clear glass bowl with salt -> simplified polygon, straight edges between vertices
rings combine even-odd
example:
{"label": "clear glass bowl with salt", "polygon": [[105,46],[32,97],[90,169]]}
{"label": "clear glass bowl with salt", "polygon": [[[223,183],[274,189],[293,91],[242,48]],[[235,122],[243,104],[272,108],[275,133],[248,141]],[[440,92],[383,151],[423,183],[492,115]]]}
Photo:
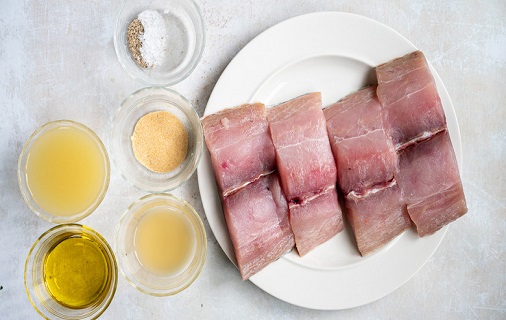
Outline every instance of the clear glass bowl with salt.
{"label": "clear glass bowl with salt", "polygon": [[197,66],[202,56],[205,44],[205,29],[201,13],[196,3],[192,0],[154,0],[147,1],[127,0],[122,7],[117,18],[114,36],[114,45],[119,62],[132,78],[148,85],[163,87],[173,85],[187,78]]}

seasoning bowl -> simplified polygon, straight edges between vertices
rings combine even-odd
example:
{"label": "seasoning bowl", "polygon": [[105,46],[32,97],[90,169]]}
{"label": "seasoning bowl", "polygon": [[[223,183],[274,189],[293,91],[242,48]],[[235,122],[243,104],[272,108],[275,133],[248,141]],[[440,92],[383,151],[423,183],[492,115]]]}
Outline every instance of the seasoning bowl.
{"label": "seasoning bowl", "polygon": [[[172,190],[178,187],[190,178],[195,171],[202,154],[203,144],[203,131],[199,117],[188,100],[173,90],[165,88],[148,87],[135,92],[124,100],[114,118],[111,136],[111,155],[113,162],[125,179],[141,190],[156,193]],[[135,126],[140,118],[147,114],[156,111],[165,111],[169,112],[179,119],[185,127],[188,138],[188,147],[186,156],[179,166],[167,173],[160,173],[151,171],[141,164],[134,155],[131,138],[133,134]]]}
{"label": "seasoning bowl", "polygon": [[[58,120],[46,124],[38,128],[28,139],[23,148],[18,160],[18,181],[21,193],[29,208],[38,216],[50,222],[57,223],[71,223],[76,222],[90,215],[100,204],[105,196],[109,185],[110,177],[110,166],[108,154],[100,138],[90,129],[86,126],[80,123],[68,120]],[[28,176],[32,174],[28,168],[29,162],[34,160],[33,152],[40,151],[43,142],[45,149],[49,145],[41,138],[58,130],[72,130],[84,136],[86,140],[83,144],[90,145],[96,153],[94,160],[101,172],[100,177],[95,180],[97,189],[86,207],[82,206],[74,211],[68,211],[56,213],[56,208],[48,204],[47,199],[43,200],[40,193],[35,195],[33,185],[35,178]],[[53,199],[66,197],[56,194],[51,194]],[[68,181],[66,182],[75,186],[75,181]],[[43,185],[41,188],[48,190],[47,185]],[[49,176],[44,179],[52,179],[54,176]],[[42,171],[48,170],[46,165]],[[82,165],[75,167],[82,168]],[[62,189],[66,189],[64,184]],[[59,184],[56,181],[54,185]]]}
{"label": "seasoning bowl", "polygon": [[[118,278],[117,264],[112,250],[104,238],[95,231],[85,226],[77,224],[66,224],[59,225],[47,231],[38,238],[31,248],[25,264],[24,277],[24,283],[28,297],[32,305],[41,316],[47,319],[95,319],[101,315],[107,308],[111,302],[116,290]],[[81,308],[69,307],[57,301],[48,287],[45,266],[48,256],[53,249],[63,241],[77,238],[85,239],[92,242],[100,251],[104,260],[104,265],[107,271],[105,275],[101,291],[97,292],[97,296],[92,303]]]}
{"label": "seasoning bowl", "polygon": [[[155,296],[164,296],[173,295],[189,287],[199,275],[205,262],[207,250],[207,244],[205,228],[198,214],[189,203],[170,194],[152,194],[141,198],[129,206],[123,215],[117,229],[115,248],[121,271],[129,283],[141,292]],[[141,263],[136,247],[136,238],[140,221],[147,215],[160,209],[169,211],[185,218],[191,227],[193,244],[192,252],[185,266],[177,272],[166,274],[155,273]]]}
{"label": "seasoning bowl", "polygon": [[[122,7],[117,18],[114,35],[114,45],[119,62],[132,78],[151,86],[169,86],[177,83],[188,77],[196,67],[202,56],[205,44],[205,26],[198,5],[192,0],[127,0]],[[167,26],[165,58],[163,64],[147,68],[139,66],[135,61],[130,51],[127,39],[128,26],[144,10],[155,10],[162,14]]]}

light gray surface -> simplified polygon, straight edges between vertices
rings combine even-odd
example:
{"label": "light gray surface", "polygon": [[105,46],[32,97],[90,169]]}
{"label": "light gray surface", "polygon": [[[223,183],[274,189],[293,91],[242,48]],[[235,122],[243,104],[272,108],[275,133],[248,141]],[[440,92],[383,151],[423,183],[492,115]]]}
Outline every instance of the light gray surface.
{"label": "light gray surface", "polygon": [[[469,208],[468,214],[452,224],[440,247],[424,267],[406,284],[381,300],[356,309],[328,312],[299,308],[276,299],[249,282],[242,282],[238,272],[222,251],[209,228],[199,196],[196,174],[185,185],[174,192],[192,204],[204,220],[208,234],[208,258],[201,275],[190,288],[173,297],[157,298],[142,294],[128,284],[121,275],[115,299],[102,317],[106,319],[161,318],[326,318],[349,317],[365,319],[388,318],[426,319],[443,317],[447,319],[473,318],[506,319],[506,124],[506,26],[506,1],[380,1],[376,2],[342,1],[204,1],[200,2],[207,28],[207,44],[202,61],[191,76],[174,88],[190,99],[201,116],[215,83],[228,63],[241,48],[262,31],[285,19],[305,13],[330,10],[357,13],[377,20],[400,32],[424,52],[443,80],[454,104],[462,135],[463,151],[463,167],[462,178]],[[50,120],[71,119],[84,123],[96,131],[108,147],[112,117],[124,97],[144,86],[128,77],[116,59],[112,39],[116,13],[121,6],[121,1],[48,1],[2,0],[0,15],[0,284],[0,319],[37,318],[26,296],[23,284],[24,263],[31,244],[52,225],[35,216],[24,203],[17,184],[17,158],[25,141],[36,128]],[[117,222],[125,207],[145,194],[125,183],[113,166],[109,191],[96,212],[82,221],[102,234],[112,246]]]}

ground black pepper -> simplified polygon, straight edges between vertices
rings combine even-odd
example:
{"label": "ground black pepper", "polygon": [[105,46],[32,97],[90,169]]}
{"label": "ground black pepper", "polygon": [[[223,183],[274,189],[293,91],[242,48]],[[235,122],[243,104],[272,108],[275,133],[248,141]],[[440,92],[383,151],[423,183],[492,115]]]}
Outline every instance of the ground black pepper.
{"label": "ground black pepper", "polygon": [[144,68],[148,67],[141,54],[140,50],[142,43],[138,37],[144,33],[144,28],[140,20],[136,18],[129,24],[127,32],[127,40],[129,48],[134,59],[138,65]]}

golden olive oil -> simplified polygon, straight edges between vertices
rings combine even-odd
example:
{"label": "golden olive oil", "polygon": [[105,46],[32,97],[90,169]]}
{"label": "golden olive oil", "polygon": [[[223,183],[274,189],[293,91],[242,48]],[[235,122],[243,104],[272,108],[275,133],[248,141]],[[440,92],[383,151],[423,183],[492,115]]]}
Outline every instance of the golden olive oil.
{"label": "golden olive oil", "polygon": [[139,221],[135,233],[134,242],[135,252],[140,263],[148,270],[156,274],[167,275],[179,273],[190,262],[195,250],[195,233],[190,222],[186,216],[176,211],[160,208],[147,213],[142,216]]}
{"label": "golden olive oil", "polygon": [[95,241],[84,237],[72,237],[59,242],[47,255],[44,261],[43,271],[45,284],[49,292],[57,302],[65,306],[71,308],[83,308],[88,306],[99,299],[107,286],[110,276],[110,266],[103,251]]}
{"label": "golden olive oil", "polygon": [[73,127],[57,127],[49,130],[41,134],[33,143],[28,154],[25,171],[28,188],[35,202],[44,210],[56,216],[70,216],[84,211],[93,205],[99,197],[104,187],[107,165],[99,144],[86,131]]}

